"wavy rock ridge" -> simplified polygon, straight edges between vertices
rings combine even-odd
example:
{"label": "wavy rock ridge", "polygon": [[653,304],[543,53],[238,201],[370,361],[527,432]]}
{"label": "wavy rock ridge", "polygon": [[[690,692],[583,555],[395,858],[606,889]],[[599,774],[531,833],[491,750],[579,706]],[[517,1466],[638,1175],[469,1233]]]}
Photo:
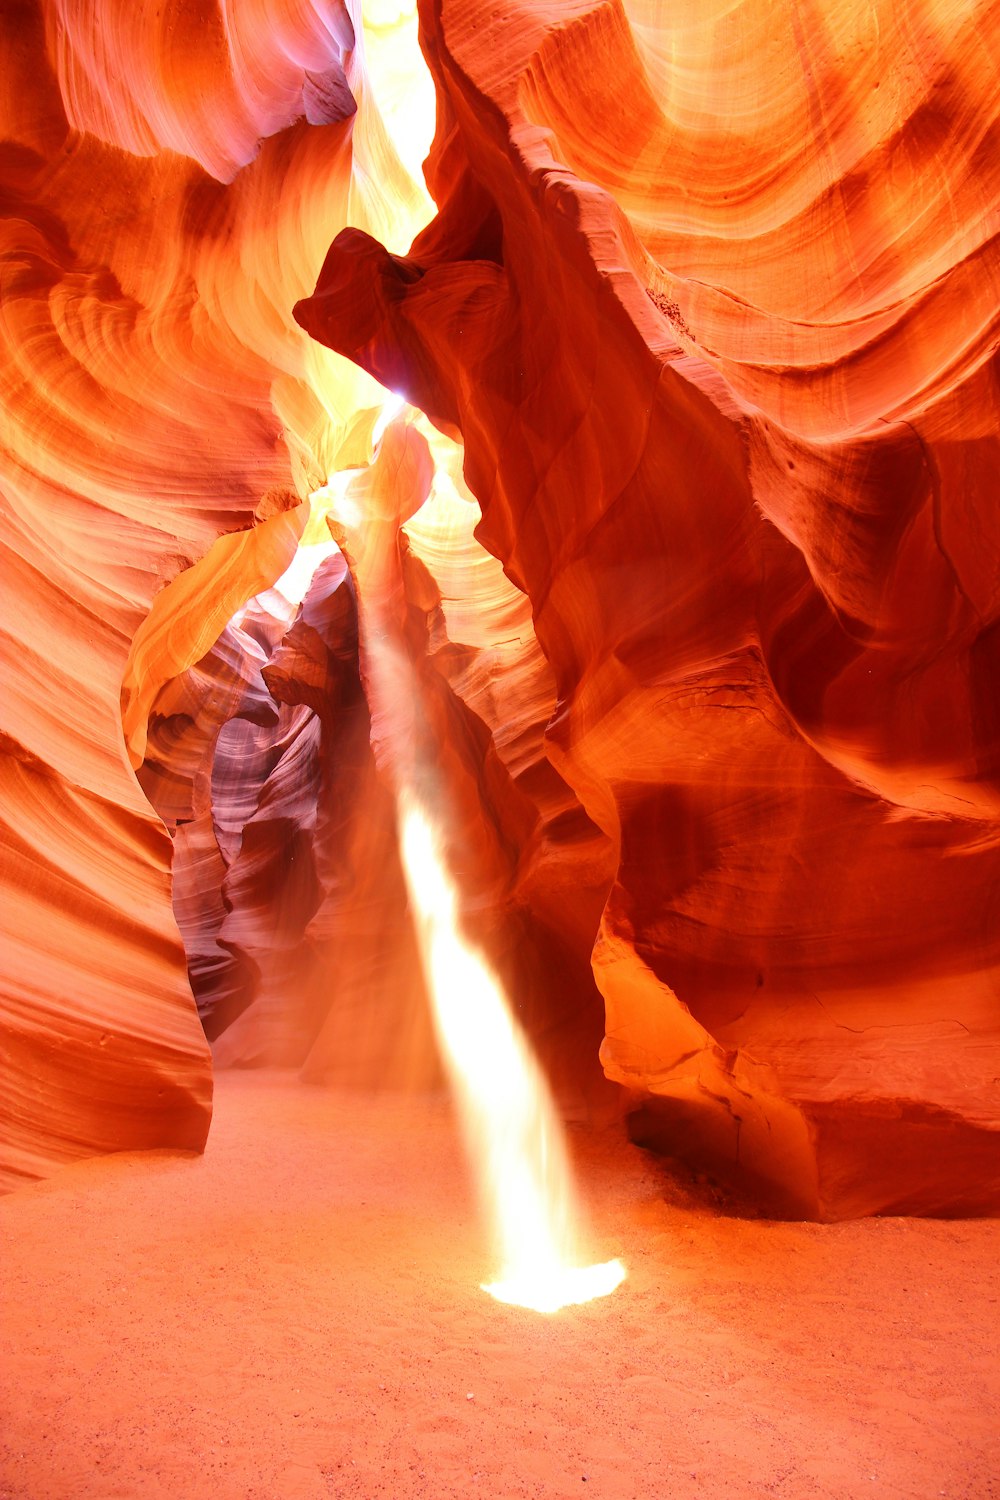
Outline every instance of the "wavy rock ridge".
{"label": "wavy rock ridge", "polygon": [[299,322],[466,437],[466,475],[484,510],[479,535],[530,597],[537,636],[559,684],[547,753],[611,843],[616,868],[592,960],[608,1013],[603,1065],[639,1102],[638,1137],[738,1174],[781,1210],[829,1217],[875,1211],[995,1210],[1000,1187],[998,733],[997,415],[998,248],[995,6],[730,7],[582,4],[553,11],[517,2],[498,11],[447,0],[424,13],[424,43],[439,93],[439,131],[427,175],[441,212],[402,260],[353,230],[336,239]]}
{"label": "wavy rock ridge", "polygon": [[[146,722],[161,686],[205,656],[235,610],[285,571],[305,522],[300,501],[367,441],[356,415],[382,400],[375,384],[309,342],[291,320],[291,305],[311,284],[330,234],[349,217],[385,236],[395,221],[407,244],[428,202],[401,166],[373,101],[369,73],[386,39],[372,32],[367,63],[346,7],[247,3],[230,8],[61,3],[6,6],[0,26],[3,327],[2,434],[4,734],[0,781],[5,928],[3,1182],[10,1185],[90,1152],[168,1145],[200,1149],[209,1126],[211,1062],[186,979],[184,952],[170,911],[170,842],[134,780],[145,753]],[[184,583],[150,624],[153,597],[180,574]]]}
{"label": "wavy rock ridge", "polygon": [[406,108],[393,94],[405,25],[353,6],[25,4],[3,19],[3,520],[7,694],[0,782],[11,937],[5,987],[10,1185],[81,1154],[150,1145],[201,1147],[208,1127],[211,1063],[187,975],[221,1063],[282,1059],[317,1077],[372,1083],[432,1071],[394,845],[343,562],[325,563],[297,618],[268,591],[293,557],[312,495],[342,469],[362,510],[394,484],[387,462],[406,415],[372,448],[384,387],[404,395],[465,450],[423,428],[435,475],[427,503],[398,530],[393,576],[433,738],[455,791],[469,925],[504,971],[566,1094],[588,1090],[603,1018],[603,1070],[629,1093],[636,1137],[736,1180],[778,1213],[985,1212],[1000,1204],[1000,666],[998,88],[995,3],[682,4],[444,0],[421,7],[422,43],[437,91],[438,131],[426,171],[436,217],[389,141]]}

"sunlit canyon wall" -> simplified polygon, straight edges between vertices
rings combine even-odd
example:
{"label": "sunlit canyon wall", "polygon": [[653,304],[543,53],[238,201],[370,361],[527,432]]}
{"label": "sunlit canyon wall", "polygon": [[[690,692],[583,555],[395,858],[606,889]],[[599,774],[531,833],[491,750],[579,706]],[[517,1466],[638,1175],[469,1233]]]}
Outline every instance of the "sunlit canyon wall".
{"label": "sunlit canyon wall", "polygon": [[69,0],[3,9],[3,543],[4,1181],[9,1187],[88,1153],[205,1143],[215,1065],[294,1064],[313,1080],[380,1086],[436,1079],[384,770],[384,733],[368,709],[354,580],[329,548],[306,594],[280,578],[338,498],[395,533],[382,577],[421,685],[419,710],[447,791],[465,926],[503,972],[567,1108],[589,1108],[605,1075],[622,1089],[635,1136],[793,1215],[995,1211],[1000,1201],[1000,253],[1000,15],[995,4],[935,3],[436,3],[421,6],[421,39],[437,96],[437,131],[422,188],[418,165],[433,106],[406,7],[267,0],[204,6]]}

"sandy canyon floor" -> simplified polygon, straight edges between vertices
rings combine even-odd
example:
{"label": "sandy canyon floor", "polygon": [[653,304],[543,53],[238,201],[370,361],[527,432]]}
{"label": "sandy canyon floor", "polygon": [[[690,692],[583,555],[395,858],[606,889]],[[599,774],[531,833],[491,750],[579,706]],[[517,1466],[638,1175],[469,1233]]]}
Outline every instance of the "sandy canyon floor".
{"label": "sandy canyon floor", "polygon": [[830,1227],[730,1219],[613,1132],[571,1134],[595,1258],[623,1257],[629,1280],[611,1298],[548,1317],[496,1303],[478,1288],[495,1270],[479,1224],[452,1115],[441,1099],[376,1098],[310,1089],[281,1074],[228,1074],[218,1078],[215,1122],[205,1157],[130,1154],[78,1164],[0,1202],[4,1241],[0,1496],[13,1500],[329,1500],[334,1497],[640,1500],[753,1497],[990,1500],[1000,1494],[1000,1223],[876,1220]]}

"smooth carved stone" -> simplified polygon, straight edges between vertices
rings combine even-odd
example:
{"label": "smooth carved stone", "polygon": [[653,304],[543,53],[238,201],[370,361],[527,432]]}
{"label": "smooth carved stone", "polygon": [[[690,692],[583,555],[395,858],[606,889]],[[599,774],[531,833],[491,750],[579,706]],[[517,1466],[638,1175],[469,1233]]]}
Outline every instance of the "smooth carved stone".
{"label": "smooth carved stone", "polygon": [[545,752],[610,843],[613,877],[592,962],[607,1010],[604,1069],[634,1095],[636,1137],[737,1179],[775,1211],[833,1217],[873,1212],[982,1212],[1000,1207],[1000,717],[1000,585],[995,487],[998,433],[997,91],[988,56],[996,6],[973,7],[945,28],[923,7],[840,5],[829,28],[808,25],[798,7],[744,3],[720,19],[700,5],[580,4],[563,13],[525,1],[485,12],[471,0],[426,9],[423,41],[439,94],[438,134],[427,172],[440,214],[402,259],[354,228],[336,238],[298,321],[465,437],[465,478],[483,508],[477,535],[526,594],[558,694]]}
{"label": "smooth carved stone", "polygon": [[[211,1062],[188,977],[219,1064],[278,1060],[339,1083],[431,1082],[437,1071],[399,866],[391,783],[394,728],[375,700],[355,607],[385,606],[420,690],[422,744],[449,788],[464,923],[502,970],[564,1096],[591,1096],[596,1057],[632,1102],[635,1137],[732,1179],[776,1212],[832,1217],[872,1212],[995,1212],[1000,1202],[1000,644],[998,142],[994,0],[962,7],[841,0],[813,16],[796,3],[629,0],[425,4],[422,41],[437,91],[437,137],[425,174],[438,212],[405,168],[419,130],[385,131],[373,74],[396,124],[416,96],[393,98],[395,22],[357,40],[347,9],[255,0],[180,8],[26,0],[0,22],[3,317],[9,347],[0,370],[4,692],[0,769],[5,1084],[0,1183],[9,1187],[90,1152],[205,1143]],[[344,469],[374,552],[323,567],[300,612],[245,605],[284,573],[306,524],[304,500]],[[382,392],[371,375],[464,444],[464,456],[406,415],[370,450]]]}
{"label": "smooth carved stone", "polygon": [[[311,287],[333,224],[357,221],[382,230],[394,215],[404,231],[427,216],[427,199],[389,147],[368,80],[380,43],[365,57],[345,7],[257,3],[155,7],[25,0],[0,17],[0,166],[5,208],[0,234],[4,343],[0,380],[0,543],[3,577],[3,737],[0,741],[0,903],[5,931],[0,1003],[5,1045],[0,1181],[7,1187],[89,1153],[145,1147],[201,1148],[210,1122],[211,1067],[171,909],[170,841],[132,774],[143,765],[148,719],[161,689],[205,656],[236,609],[281,574],[294,552],[303,519],[294,508],[357,450],[356,409],[376,406],[381,394],[367,377],[315,347],[293,323],[291,305]],[[198,882],[219,871],[204,827],[177,866]],[[181,754],[164,807],[175,817],[191,782]],[[173,595],[149,626],[150,611],[180,576],[186,607]],[[192,966],[213,960],[198,948]]]}

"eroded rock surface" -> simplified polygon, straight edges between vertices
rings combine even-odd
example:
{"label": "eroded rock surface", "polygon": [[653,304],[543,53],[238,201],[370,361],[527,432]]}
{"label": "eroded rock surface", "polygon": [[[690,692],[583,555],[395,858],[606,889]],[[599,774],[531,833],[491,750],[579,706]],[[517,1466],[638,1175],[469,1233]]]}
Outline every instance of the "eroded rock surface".
{"label": "eroded rock surface", "polygon": [[[352,218],[383,234],[426,218],[426,195],[407,176],[383,129],[347,7],[244,3],[228,7],[26,3],[5,6],[0,24],[0,163],[5,215],[0,229],[4,355],[0,374],[4,693],[1,769],[4,922],[4,1184],[13,1184],[89,1153],[159,1145],[201,1148],[209,1125],[211,1070],[170,905],[170,841],[136,783],[149,713],[161,687],[203,657],[237,608],[284,572],[302,528],[300,501],[351,455],[356,410],[381,399],[375,384],[308,341],[291,319],[291,304],[311,286],[332,230]],[[189,608],[169,602],[150,625],[150,605],[180,576]]]}
{"label": "eroded rock surface", "polygon": [[1000,1201],[1000,524],[997,6],[982,4],[740,4],[427,0],[422,41],[438,94],[438,136],[426,171],[438,215],[401,161],[420,132],[398,124],[396,20],[361,25],[357,5],[291,6],[277,0],[185,7],[23,0],[2,18],[3,525],[5,693],[0,761],[5,918],[6,1185],[92,1152],[205,1142],[212,1066],[188,974],[219,1063],[296,1062],[312,1078],[373,1084],[434,1076],[377,724],[366,701],[351,587],[341,560],[325,565],[297,618],[244,607],[284,573],[307,523],[305,501],[344,469],[364,516],[400,479],[386,464],[412,413],[391,426],[369,473],[383,387],[404,395],[465,448],[430,444],[435,478],[423,508],[393,515],[382,556],[403,647],[420,683],[426,740],[450,789],[463,922],[502,971],[565,1099],[603,1069],[630,1094],[636,1137],[733,1179],[785,1214],[995,1211]]}
{"label": "eroded rock surface", "polygon": [[737,1175],[783,1211],[832,1216],[876,1211],[955,1212],[995,1209],[1000,1195],[1000,840],[998,836],[1000,581],[995,491],[998,459],[997,71],[991,52],[996,7],[840,6],[822,15],[746,2],[719,15],[701,5],[504,6],[449,0],[424,10],[424,44],[439,92],[439,131],[427,175],[441,212],[403,259],[354,229],[334,241],[313,295],[296,309],[301,325],[465,436],[467,480],[484,508],[479,536],[526,592],[559,698],[545,741],[552,762],[611,842],[616,870],[592,959],[607,1011],[604,1069],[636,1095],[638,1137]]}

